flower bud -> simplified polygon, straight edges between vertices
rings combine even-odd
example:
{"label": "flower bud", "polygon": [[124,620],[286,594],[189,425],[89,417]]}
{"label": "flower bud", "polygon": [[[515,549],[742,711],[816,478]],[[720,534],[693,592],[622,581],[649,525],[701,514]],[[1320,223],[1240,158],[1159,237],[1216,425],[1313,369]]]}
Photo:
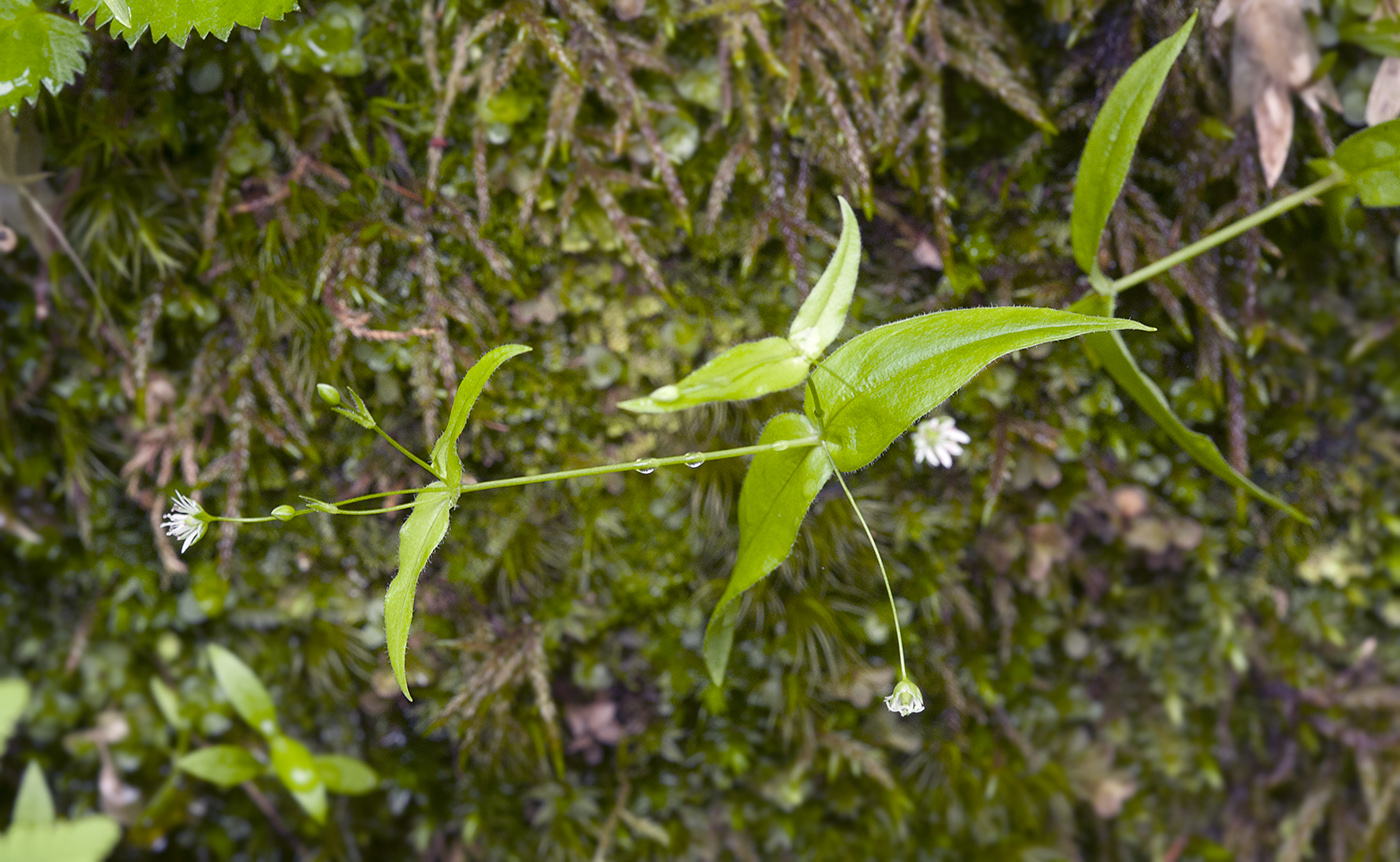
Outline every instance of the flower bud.
{"label": "flower bud", "polygon": [[924,711],[924,706],[922,693],[918,686],[907,679],[904,679],[897,683],[892,693],[885,698],[886,706],[892,711],[904,716]]}
{"label": "flower bud", "polygon": [[323,383],[319,383],[316,388],[319,396],[327,405],[334,407],[341,405],[341,395],[336,387]]}
{"label": "flower bud", "polygon": [[296,511],[294,507],[285,504],[279,506],[272,510],[272,516],[282,521],[289,521],[296,517]]}

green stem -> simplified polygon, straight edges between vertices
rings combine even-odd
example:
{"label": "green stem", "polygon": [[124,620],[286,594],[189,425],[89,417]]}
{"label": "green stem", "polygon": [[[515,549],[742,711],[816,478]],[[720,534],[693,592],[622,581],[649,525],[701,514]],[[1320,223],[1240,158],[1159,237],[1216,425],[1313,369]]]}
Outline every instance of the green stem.
{"label": "green stem", "polygon": [[446,483],[446,479],[435,471],[433,467],[419,458],[399,443],[386,432],[377,424],[377,423],[373,426],[373,430],[386,440],[404,455],[427,471],[440,481]]}
{"label": "green stem", "polygon": [[463,493],[623,472],[640,471],[650,472],[658,467],[679,465],[696,466],[705,462],[791,448],[813,447],[820,442],[820,437],[813,436],[807,438],[708,452],[689,453],[684,455],[659,458],[643,459],[633,462],[611,464],[579,469],[511,478],[460,486]]}
{"label": "green stem", "polygon": [[1148,280],[1304,203],[1347,180],[1345,174],[1335,173],[1275,202],[1268,206],[1198,241],[1193,243],[1154,263],[1112,282],[1110,291],[1114,294]]}
{"label": "green stem", "polygon": [[251,523],[260,523],[273,521],[278,519],[271,516],[267,516],[243,518],[227,517],[210,515],[206,513],[205,517],[211,522]]}
{"label": "green stem", "polygon": [[900,677],[902,681],[908,679],[898,611],[890,580],[881,555],[872,533],[841,473],[828,449],[823,445],[834,472],[868,539],[876,557],[892,610],[892,617],[897,639],[900,667]]}

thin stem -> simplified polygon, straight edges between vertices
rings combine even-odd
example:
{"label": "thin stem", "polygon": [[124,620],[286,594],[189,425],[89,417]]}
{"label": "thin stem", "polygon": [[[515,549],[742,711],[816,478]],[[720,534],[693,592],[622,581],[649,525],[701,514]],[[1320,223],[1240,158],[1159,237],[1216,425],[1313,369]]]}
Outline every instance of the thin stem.
{"label": "thin stem", "polygon": [[649,472],[657,467],[686,465],[695,466],[705,462],[791,448],[803,448],[815,446],[820,442],[819,436],[709,452],[696,452],[678,456],[644,459],[632,462],[610,464],[572,470],[503,479],[461,486],[463,493],[623,472],[640,471]]}
{"label": "thin stem", "polygon": [[[365,509],[343,510],[335,512],[334,514],[355,515],[366,515],[386,513],[413,508],[418,503],[414,501],[393,506],[373,509]],[[303,510],[308,513],[316,510],[309,510]],[[298,515],[302,512],[299,510]]]}
{"label": "thin stem", "polygon": [[251,517],[229,517],[210,515],[206,513],[205,516],[209,521],[214,522],[249,523],[260,523],[273,521],[278,519],[271,516]]}
{"label": "thin stem", "polygon": [[446,483],[446,479],[435,471],[433,467],[419,458],[399,443],[386,432],[377,424],[377,423],[372,427],[375,431],[408,458],[426,470],[433,475],[440,481]]}
{"label": "thin stem", "polygon": [[841,473],[828,449],[823,446],[835,474],[863,529],[867,536],[876,557],[892,610],[892,616],[897,639],[900,667],[900,677],[902,681],[908,679],[898,610],[890,581],[880,552],[871,531]]}
{"label": "thin stem", "polygon": [[361,502],[373,499],[379,499],[406,494],[416,494],[430,489],[428,486],[415,488],[402,489],[385,492],[381,492],[359,496],[343,500],[331,501],[331,505],[340,506]]}
{"label": "thin stem", "polygon": [[1346,175],[1335,173],[1275,202],[1268,206],[1196,242],[1191,244],[1156,262],[1112,282],[1110,291],[1115,294],[1150,279],[1304,203],[1333,187],[1346,182]]}

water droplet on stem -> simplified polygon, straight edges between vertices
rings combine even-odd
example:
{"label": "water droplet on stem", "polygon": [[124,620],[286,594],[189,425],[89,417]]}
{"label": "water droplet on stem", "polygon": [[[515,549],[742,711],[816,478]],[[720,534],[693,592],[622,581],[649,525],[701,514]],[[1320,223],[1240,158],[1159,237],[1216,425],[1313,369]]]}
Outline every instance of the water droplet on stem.
{"label": "water droplet on stem", "polygon": [[701,453],[695,452],[685,454],[685,465],[691,468],[698,468],[703,464],[705,459]]}
{"label": "water droplet on stem", "polygon": [[656,467],[656,463],[654,459],[638,459],[634,465],[637,472],[643,475],[649,474],[655,471]]}

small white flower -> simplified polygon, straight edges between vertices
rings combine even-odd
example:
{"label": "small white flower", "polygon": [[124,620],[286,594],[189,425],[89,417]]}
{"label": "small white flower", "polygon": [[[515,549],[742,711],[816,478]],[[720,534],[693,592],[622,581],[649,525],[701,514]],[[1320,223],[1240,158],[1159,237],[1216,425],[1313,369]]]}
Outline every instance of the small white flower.
{"label": "small white flower", "polygon": [[951,467],[955,456],[962,455],[964,444],[970,443],[970,437],[956,427],[955,421],[950,417],[933,417],[918,425],[913,435],[916,463],[939,464],[946,468]]}
{"label": "small white flower", "polygon": [[163,524],[167,535],[183,542],[180,550],[182,554],[202,537],[207,527],[208,521],[203,509],[198,503],[178,492],[172,505],[173,511],[163,516]]}
{"label": "small white flower", "polygon": [[906,679],[897,683],[892,693],[884,699],[887,707],[892,711],[904,716],[924,711],[923,694],[917,685]]}

